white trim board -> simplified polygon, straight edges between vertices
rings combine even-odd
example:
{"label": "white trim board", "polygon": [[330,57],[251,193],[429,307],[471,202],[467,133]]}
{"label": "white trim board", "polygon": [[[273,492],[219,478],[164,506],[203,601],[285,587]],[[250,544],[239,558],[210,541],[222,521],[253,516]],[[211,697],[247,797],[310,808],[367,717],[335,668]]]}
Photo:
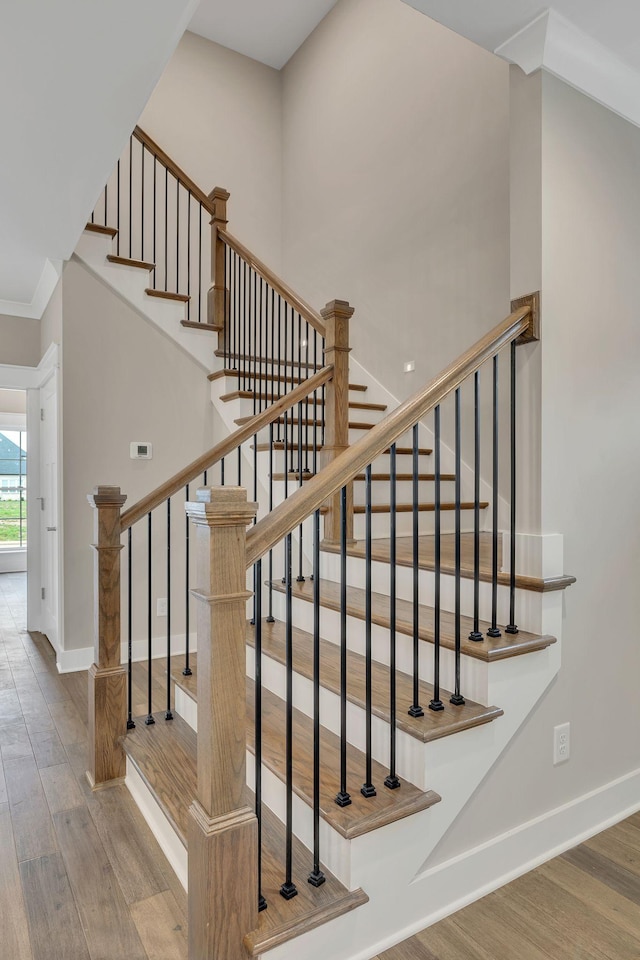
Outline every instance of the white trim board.
{"label": "white trim board", "polygon": [[496,54],[509,62],[517,64],[528,75],[538,69],[543,68],[637,126],[640,126],[640,73],[613,53],[609,48],[582,31],[571,22],[552,9],[548,9],[495,49]]}
{"label": "white trim board", "polygon": [[[403,909],[409,904],[415,905],[416,918],[388,937],[371,943],[356,952],[339,950],[333,960],[369,960],[398,943],[439,921],[640,810],[640,768],[545,813],[417,876],[402,893]],[[349,915],[268,952],[270,960],[296,960],[302,955],[308,960],[318,960],[329,955],[327,945],[338,942],[336,927],[340,927],[340,942],[345,944],[361,942],[366,932],[358,921],[359,910]]]}
{"label": "white trim board", "polygon": [[[83,670],[88,670],[94,661],[94,650],[92,646],[68,650],[59,650],[58,655],[57,668],[59,673],[63,674]],[[152,660],[160,660],[166,657],[166,636],[157,636],[152,638]],[[147,658],[147,640],[135,640],[132,644],[132,662],[144,662]],[[178,656],[185,653],[186,646],[184,634],[177,634],[172,637],[172,656]],[[194,632],[190,637],[189,653],[197,653],[197,637]],[[127,643],[121,643],[121,663],[125,664],[127,660]]]}

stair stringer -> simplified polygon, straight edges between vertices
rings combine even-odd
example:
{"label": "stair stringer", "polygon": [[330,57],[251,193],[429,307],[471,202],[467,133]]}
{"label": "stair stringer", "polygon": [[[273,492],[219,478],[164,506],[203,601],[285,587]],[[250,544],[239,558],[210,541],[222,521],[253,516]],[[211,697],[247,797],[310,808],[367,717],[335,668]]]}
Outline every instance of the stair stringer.
{"label": "stair stringer", "polygon": [[[559,641],[545,650],[490,664],[488,685],[489,701],[502,706],[505,715],[496,722],[430,744],[430,787],[442,796],[442,801],[430,809],[351,841],[347,886],[352,889],[362,885],[370,899],[362,910],[335,920],[265,954],[271,960],[327,960],[367,960],[505,882],[503,865],[497,863],[490,847],[467,879],[460,869],[460,856],[442,863],[434,863],[437,846],[556,677],[561,665],[562,594],[548,594],[541,596],[543,628],[557,637]],[[523,852],[522,871],[527,868],[528,856]]]}
{"label": "stair stringer", "polygon": [[97,277],[110,287],[145,319],[151,322],[201,365],[207,373],[211,370],[214,352],[218,341],[210,330],[198,330],[183,327],[179,321],[185,319],[185,303],[181,302],[151,298],[144,292],[150,285],[149,274],[137,267],[110,263],[106,256],[112,252],[113,242],[111,238],[84,231],[75,249],[74,256],[79,260]]}

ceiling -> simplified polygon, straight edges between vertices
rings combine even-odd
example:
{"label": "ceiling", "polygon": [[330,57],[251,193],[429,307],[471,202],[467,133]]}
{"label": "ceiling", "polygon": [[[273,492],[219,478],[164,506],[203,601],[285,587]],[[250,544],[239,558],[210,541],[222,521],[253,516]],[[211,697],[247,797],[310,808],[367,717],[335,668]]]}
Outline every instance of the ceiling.
{"label": "ceiling", "polygon": [[39,317],[56,284],[63,260],[70,258],[88,215],[162,72],[191,17],[198,0],[110,0],[108,5],[98,0],[17,0],[3,3],[0,36],[0,128],[2,132],[0,191],[0,313]]}
{"label": "ceiling", "polygon": [[336,3],[338,0],[231,0],[202,0],[189,25],[190,30],[222,45],[278,69],[282,68],[299,47]]}
{"label": "ceiling", "polygon": [[[0,313],[39,318],[57,282],[63,261],[70,257],[92,207],[185,28],[278,69],[282,67],[335,4],[337,0],[200,0],[109,0],[108,13],[102,0],[17,0],[3,4],[0,38],[0,118],[3,145],[0,184]],[[617,0],[555,0],[552,11],[531,0],[403,0],[411,6],[489,50],[519,64],[527,73],[542,66],[640,126],[640,4]]]}

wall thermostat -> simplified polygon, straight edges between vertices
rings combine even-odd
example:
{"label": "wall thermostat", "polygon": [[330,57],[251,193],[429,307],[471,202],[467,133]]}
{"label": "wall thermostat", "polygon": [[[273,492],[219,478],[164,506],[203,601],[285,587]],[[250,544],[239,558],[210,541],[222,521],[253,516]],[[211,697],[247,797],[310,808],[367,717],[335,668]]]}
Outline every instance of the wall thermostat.
{"label": "wall thermostat", "polygon": [[147,460],[152,458],[152,444],[149,442],[144,442],[136,441],[130,443],[130,459],[143,459]]}

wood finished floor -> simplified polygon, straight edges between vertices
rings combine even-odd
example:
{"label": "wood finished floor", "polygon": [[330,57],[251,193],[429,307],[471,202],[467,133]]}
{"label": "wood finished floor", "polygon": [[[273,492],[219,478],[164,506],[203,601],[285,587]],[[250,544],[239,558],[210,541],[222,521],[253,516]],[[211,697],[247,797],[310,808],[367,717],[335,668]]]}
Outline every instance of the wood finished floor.
{"label": "wood finished floor", "polygon": [[1,574],[0,579],[0,917],[0,957],[7,960],[187,960],[186,895],[124,785],[92,794],[86,781],[86,672],[59,676],[52,650],[44,636],[26,633],[26,579],[24,574]]}
{"label": "wood finished floor", "polygon": [[[58,676],[52,651],[44,637],[25,632],[26,578],[20,574],[1,574],[0,583],[0,957],[21,960],[186,960],[186,898],[183,890],[124,786],[92,794],[86,782],[86,672]],[[379,960],[640,960],[640,813],[380,955]],[[135,683],[138,700],[144,681],[142,665]],[[164,686],[158,674],[156,693]]]}

